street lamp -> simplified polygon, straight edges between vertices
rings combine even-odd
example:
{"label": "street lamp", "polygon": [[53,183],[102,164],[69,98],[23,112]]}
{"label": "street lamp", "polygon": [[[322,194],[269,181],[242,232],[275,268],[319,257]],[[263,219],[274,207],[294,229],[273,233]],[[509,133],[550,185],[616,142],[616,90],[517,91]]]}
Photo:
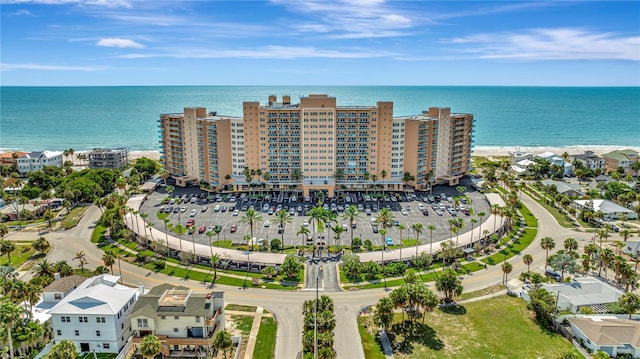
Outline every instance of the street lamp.
{"label": "street lamp", "polygon": [[[318,358],[318,330],[317,318],[319,302],[319,273],[317,273],[316,276],[316,297],[314,315],[314,359]],[[323,272],[323,266],[322,263],[319,267],[319,272]]]}

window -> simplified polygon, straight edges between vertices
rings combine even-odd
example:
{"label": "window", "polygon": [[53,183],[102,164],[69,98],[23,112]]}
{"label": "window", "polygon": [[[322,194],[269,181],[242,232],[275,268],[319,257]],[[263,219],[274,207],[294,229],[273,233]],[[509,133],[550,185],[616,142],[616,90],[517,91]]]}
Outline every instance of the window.
{"label": "window", "polygon": [[79,330],[75,330],[75,336],[79,336]]}
{"label": "window", "polygon": [[56,332],[57,336],[61,336],[62,334],[61,330],[58,329]]}
{"label": "window", "polygon": [[78,317],[80,323],[88,323],[88,317]]}
{"label": "window", "polygon": [[99,323],[105,323],[105,317],[96,317],[96,322]]}
{"label": "window", "polygon": [[65,322],[70,323],[71,321],[69,316],[62,316],[61,319],[62,322]]}
{"label": "window", "polygon": [[110,347],[110,343],[103,343],[102,345],[104,349],[109,349]]}
{"label": "window", "polygon": [[176,320],[179,320],[180,317],[178,316],[174,316],[175,321]]}
{"label": "window", "polygon": [[178,332],[178,328],[173,328],[173,332],[176,333]]}
{"label": "window", "polygon": [[161,316],[161,318],[160,316],[161,320],[165,320],[166,318],[166,316]]}
{"label": "window", "polygon": [[98,338],[101,334],[99,330],[96,331],[96,335]]}
{"label": "window", "polygon": [[200,316],[196,316],[195,318],[195,322],[198,323],[200,323]]}
{"label": "window", "polygon": [[138,327],[148,327],[148,320],[146,319],[139,319],[141,318],[137,319],[138,325]]}
{"label": "window", "polygon": [[55,295],[54,293],[54,299],[58,300],[62,299],[62,295],[60,293],[56,293]]}

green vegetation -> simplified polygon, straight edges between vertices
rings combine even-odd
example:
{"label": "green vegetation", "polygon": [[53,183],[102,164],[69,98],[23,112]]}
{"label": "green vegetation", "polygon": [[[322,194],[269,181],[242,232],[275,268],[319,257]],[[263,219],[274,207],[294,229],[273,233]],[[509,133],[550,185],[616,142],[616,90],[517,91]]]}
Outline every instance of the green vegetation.
{"label": "green vegetation", "polygon": [[91,237],[91,242],[94,243],[99,243],[105,241],[106,241],[105,234],[107,227],[106,227],[101,224],[97,224],[95,227]]}
{"label": "green vegetation", "polygon": [[[401,313],[395,314],[390,336],[396,355],[406,358],[485,358],[489,352],[492,358],[555,358],[566,352],[575,353],[579,359],[584,357],[573,346],[559,334],[552,333],[540,327],[533,319],[523,300],[505,295],[443,310],[439,309],[426,314],[425,323],[420,330],[403,329]],[[363,344],[366,358],[380,358],[381,348],[373,346],[369,338]],[[362,332],[365,327],[373,326],[370,316],[358,321]]]}
{"label": "green vegetation", "polygon": [[257,307],[256,306],[252,306],[233,304],[228,304],[225,308],[225,310],[239,311],[252,312],[256,312]]}
{"label": "green vegetation", "polygon": [[94,358],[101,359],[113,359],[117,358],[117,353],[95,353],[95,357],[93,353],[86,353],[81,355],[77,358],[82,359],[96,359]]}
{"label": "green vegetation", "polygon": [[464,293],[455,299],[462,300],[466,300],[483,296],[499,292],[505,289],[505,285],[496,285],[489,287],[475,291]]}
{"label": "green vegetation", "polygon": [[500,263],[518,254],[529,245],[533,242],[537,233],[537,228],[525,228],[521,235],[518,239],[514,241],[512,245],[499,251],[499,252],[481,260],[482,262],[493,265]]}
{"label": "green vegetation", "polygon": [[274,353],[276,340],[277,324],[272,317],[262,317],[261,320],[259,330],[256,339],[256,343],[252,357],[255,359],[270,359],[274,358]]}
{"label": "green vegetation", "polygon": [[80,219],[84,214],[88,208],[89,207],[83,207],[79,206],[72,209],[70,213],[65,216],[61,223],[62,228],[65,229],[69,229],[75,227]]}
{"label": "green vegetation", "polygon": [[[18,268],[36,254],[36,250],[30,245],[20,245],[16,244],[14,249],[11,253],[11,261],[10,265],[14,268]],[[0,266],[4,266],[9,265],[8,259],[6,254],[2,253],[3,255],[0,259]]]}
{"label": "green vegetation", "polygon": [[221,240],[219,241],[215,239],[212,239],[212,246],[216,247],[225,248],[231,248],[232,246],[232,240]]}
{"label": "green vegetation", "polygon": [[250,333],[254,318],[253,316],[237,315],[230,315],[231,319],[235,324],[236,329],[240,332],[244,340],[248,338]]}
{"label": "green vegetation", "polygon": [[380,338],[378,334],[377,330],[370,317],[358,317],[357,320],[358,324],[358,328],[360,335],[365,358],[368,359],[384,359],[386,358],[381,348]]}

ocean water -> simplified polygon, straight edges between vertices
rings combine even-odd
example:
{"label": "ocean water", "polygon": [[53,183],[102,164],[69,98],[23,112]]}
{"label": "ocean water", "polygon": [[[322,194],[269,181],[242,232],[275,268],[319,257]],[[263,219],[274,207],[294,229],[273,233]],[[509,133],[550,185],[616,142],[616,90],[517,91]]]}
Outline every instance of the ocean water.
{"label": "ocean water", "polygon": [[319,87],[257,87],[235,86],[190,87],[186,86],[142,87],[0,87],[0,148],[31,150],[41,149],[60,150],[71,148],[82,150],[97,148],[127,147],[131,150],[158,150],[158,119],[160,114],[182,112],[183,107],[201,106],[224,115],[242,116],[242,101],[258,101],[266,103],[268,95],[290,95],[294,103],[302,96],[314,93],[326,93],[337,98],[338,105],[373,105],[378,101],[393,101],[395,116],[416,114],[433,106],[451,107],[452,112],[473,113],[476,121],[475,146],[640,146],[640,87],[612,88],[532,87],[415,87],[411,86]]}

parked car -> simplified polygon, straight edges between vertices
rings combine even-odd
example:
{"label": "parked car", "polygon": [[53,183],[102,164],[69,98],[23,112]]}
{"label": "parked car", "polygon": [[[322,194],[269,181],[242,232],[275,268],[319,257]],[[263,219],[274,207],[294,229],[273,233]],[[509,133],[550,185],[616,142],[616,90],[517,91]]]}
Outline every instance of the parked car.
{"label": "parked car", "polygon": [[270,227],[270,221],[266,220],[268,221],[264,221],[264,227]]}
{"label": "parked car", "polygon": [[234,216],[238,216],[239,214],[239,210],[234,210],[232,215]]}
{"label": "parked car", "polygon": [[197,210],[193,209],[190,213],[189,216],[191,217],[195,217],[197,214]]}
{"label": "parked car", "polygon": [[207,206],[203,206],[201,210],[202,212],[206,212],[208,208]]}
{"label": "parked car", "polygon": [[193,219],[189,219],[188,221],[187,219],[186,226],[189,227],[190,227],[194,225],[195,224],[195,220]]}
{"label": "parked car", "polygon": [[200,233],[201,234],[205,232],[206,231],[206,227],[204,225],[200,227],[199,226],[198,233]]}
{"label": "parked car", "polygon": [[384,240],[386,245],[389,246],[395,245],[394,244],[394,242],[392,238],[386,237]]}
{"label": "parked car", "polygon": [[230,233],[235,233],[237,229],[236,225],[234,224],[232,225],[231,225],[230,229]]}

